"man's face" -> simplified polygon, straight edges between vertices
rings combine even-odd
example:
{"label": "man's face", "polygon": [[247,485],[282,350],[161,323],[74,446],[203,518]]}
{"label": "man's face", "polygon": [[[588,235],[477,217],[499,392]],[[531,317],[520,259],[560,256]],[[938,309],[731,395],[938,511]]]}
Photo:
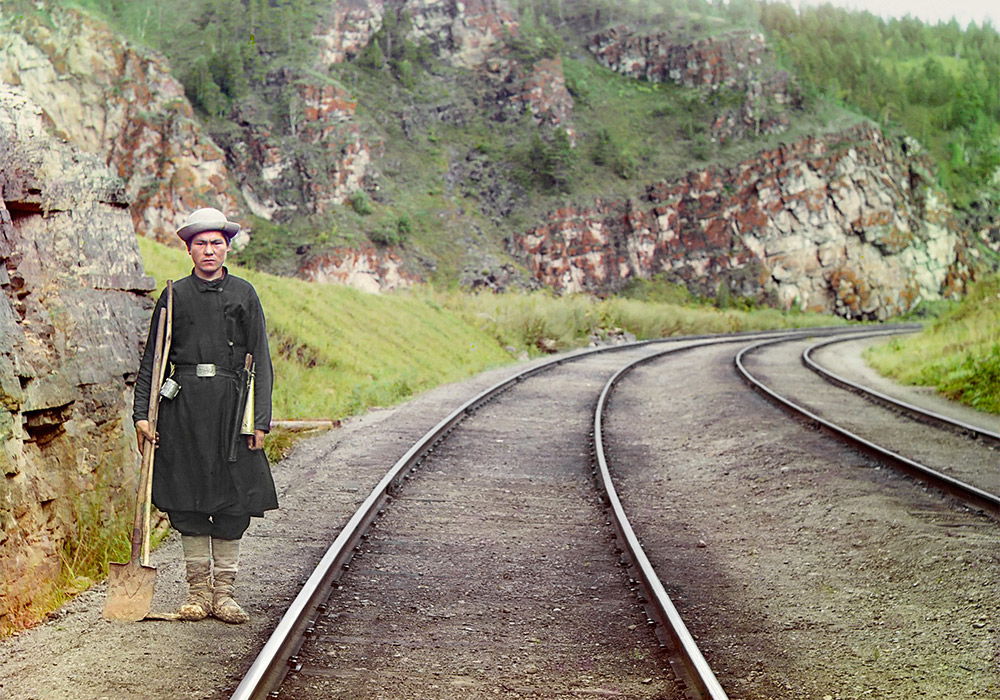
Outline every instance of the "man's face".
{"label": "man's face", "polygon": [[197,234],[190,239],[188,249],[195,266],[196,274],[205,279],[214,279],[222,274],[222,268],[229,250],[229,245],[227,239],[220,231],[209,231]]}

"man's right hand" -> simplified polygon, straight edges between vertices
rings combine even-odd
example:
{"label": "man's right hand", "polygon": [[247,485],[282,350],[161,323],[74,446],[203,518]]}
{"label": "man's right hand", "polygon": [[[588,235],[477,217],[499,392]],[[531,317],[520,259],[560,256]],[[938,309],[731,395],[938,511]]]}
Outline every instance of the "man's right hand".
{"label": "man's right hand", "polygon": [[154,435],[150,428],[149,421],[147,420],[140,420],[135,423],[137,443],[137,446],[141,454],[144,444],[147,439],[154,444],[158,444],[158,435]]}

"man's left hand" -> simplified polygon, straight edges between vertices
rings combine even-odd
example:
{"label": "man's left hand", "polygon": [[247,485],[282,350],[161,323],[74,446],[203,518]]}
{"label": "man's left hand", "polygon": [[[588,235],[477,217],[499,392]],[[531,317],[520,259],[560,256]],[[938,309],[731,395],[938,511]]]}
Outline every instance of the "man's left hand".
{"label": "man's left hand", "polygon": [[264,444],[265,432],[262,430],[256,429],[252,435],[247,435],[247,442],[250,450],[258,450],[263,449]]}

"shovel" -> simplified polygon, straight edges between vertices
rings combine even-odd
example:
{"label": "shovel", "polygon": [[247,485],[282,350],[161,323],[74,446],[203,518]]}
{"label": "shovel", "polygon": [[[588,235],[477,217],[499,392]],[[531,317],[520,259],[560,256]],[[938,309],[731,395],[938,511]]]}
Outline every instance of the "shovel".
{"label": "shovel", "polygon": [[[152,471],[155,448],[154,441],[145,440],[143,444],[141,465],[132,530],[130,560],[126,563],[109,563],[108,591],[103,614],[106,619],[131,622],[144,619],[149,612],[154,592],[156,568],[149,566],[149,529]],[[147,414],[151,431],[156,434],[160,389],[169,351],[170,334],[168,320],[172,321],[172,285],[168,282],[168,299],[165,319],[163,309],[158,316],[151,381],[150,405]]]}

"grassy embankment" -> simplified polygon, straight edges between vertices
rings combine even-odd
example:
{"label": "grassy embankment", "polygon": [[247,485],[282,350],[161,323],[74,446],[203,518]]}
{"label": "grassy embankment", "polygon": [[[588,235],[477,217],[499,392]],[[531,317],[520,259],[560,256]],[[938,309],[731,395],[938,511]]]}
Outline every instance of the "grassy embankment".
{"label": "grassy embankment", "polygon": [[880,372],[904,383],[934,387],[945,396],[986,412],[1000,413],[1000,275],[995,275],[976,284],[964,299],[927,326],[921,334],[895,339],[869,349],[865,356],[868,362]]}
{"label": "grassy embankment", "polygon": [[[542,348],[565,350],[586,345],[592,336],[625,330],[642,339],[676,335],[799,326],[829,325],[840,322],[827,316],[797,313],[787,314],[772,309],[744,310],[714,308],[671,290],[677,300],[688,304],[663,302],[663,289],[652,285],[641,291],[646,300],[618,298],[601,301],[582,296],[556,297],[548,293],[472,295],[421,288],[396,294],[372,295],[339,285],[320,285],[231,266],[233,272],[252,281],[260,294],[267,318],[275,372],[274,417],[283,419],[342,418],[373,407],[393,404],[434,386],[467,377],[485,369],[514,361],[514,356],[542,354]],[[179,278],[189,273],[191,262],[184,252],[139,238],[146,269],[162,288],[167,278]]]}
{"label": "grassy embankment", "polygon": [[[273,397],[273,414],[276,419],[343,418],[374,406],[390,405],[438,384],[466,377],[489,367],[511,362],[513,357],[482,331],[459,320],[455,315],[429,299],[406,295],[371,295],[345,286],[312,284],[229,265],[232,271],[254,283],[264,306],[276,379]],[[146,269],[163,289],[166,279],[186,276],[191,270],[190,258],[182,251],[139,238]]]}

